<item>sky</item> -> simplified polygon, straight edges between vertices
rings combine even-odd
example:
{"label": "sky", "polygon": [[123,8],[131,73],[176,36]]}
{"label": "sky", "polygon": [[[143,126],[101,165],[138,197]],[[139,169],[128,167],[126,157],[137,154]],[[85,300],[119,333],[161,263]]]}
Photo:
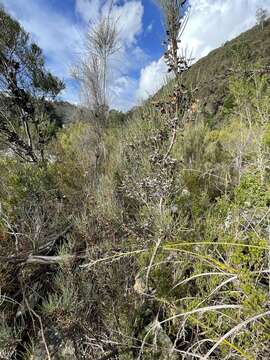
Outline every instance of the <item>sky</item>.
{"label": "sky", "polygon": [[[110,107],[125,111],[140,103],[159,89],[166,81],[166,67],[163,60],[162,54],[164,50],[162,43],[164,39],[164,31],[160,12],[154,0],[115,0],[111,14],[117,19],[121,47],[113,62],[113,76],[111,80]],[[100,14],[106,13],[111,0],[0,0],[8,12],[21,23],[25,30],[29,32],[36,43],[43,49],[48,69],[54,74],[64,80],[66,88],[61,95],[62,99],[76,104],[80,102],[79,89],[78,84],[72,79],[71,69],[78,61],[83,52],[84,38],[90,23],[94,22]],[[270,10],[270,0],[188,0],[191,7],[190,18],[182,38],[182,47],[196,60],[206,55],[213,49],[220,46],[226,41],[231,39],[256,24],[256,10],[260,7]]]}

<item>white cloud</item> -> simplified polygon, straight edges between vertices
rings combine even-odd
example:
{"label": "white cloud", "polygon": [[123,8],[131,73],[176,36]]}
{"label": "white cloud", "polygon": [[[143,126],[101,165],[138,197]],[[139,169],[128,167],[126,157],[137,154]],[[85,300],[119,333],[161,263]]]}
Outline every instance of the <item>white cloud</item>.
{"label": "white cloud", "polygon": [[[202,57],[207,55],[210,51],[219,46],[226,41],[230,40],[255,25],[255,15],[258,7],[262,7],[270,10],[270,0],[189,0],[192,7],[190,19],[182,38],[182,45],[183,49],[187,49],[188,53],[192,52],[192,56],[197,60]],[[161,58],[147,65],[141,72],[139,83],[139,88],[137,92],[137,96],[144,99],[151,95],[161,87],[164,83],[165,66]]]}
{"label": "white cloud", "polygon": [[[127,48],[122,48],[119,53],[116,54],[111,62],[110,67],[112,70],[110,81],[111,85],[111,90],[109,95],[111,107],[119,109],[125,111],[136,105],[136,95],[138,87],[138,77],[136,74],[149,62],[149,58],[141,48],[135,45]],[[134,73],[135,70],[135,75],[131,76],[130,73]]]}
{"label": "white cloud", "polygon": [[152,22],[147,26],[146,31],[147,32],[151,32],[153,29],[153,22]]}
{"label": "white cloud", "polygon": [[98,18],[98,15],[103,14],[107,15],[110,11],[110,15],[116,20],[119,33],[119,37],[121,41],[124,45],[133,45],[136,41],[136,37],[142,30],[142,23],[143,11],[144,9],[141,0],[128,0],[123,3],[121,2],[115,2],[110,10],[111,4],[111,0],[76,0],[75,5],[76,11],[86,23],[93,22]]}
{"label": "white cloud", "polygon": [[89,21],[97,18],[102,4],[103,2],[100,0],[76,0],[75,5],[75,9],[76,11],[81,17],[85,22],[89,22]]}
{"label": "white cloud", "polygon": [[196,59],[206,55],[213,49],[219,46],[226,41],[230,40],[255,25],[255,20],[256,10],[259,6],[270,9],[270,0],[190,0],[192,8],[189,22],[183,35],[182,42],[183,46],[188,48]]}
{"label": "white cloud", "polygon": [[119,31],[119,35],[120,39],[125,45],[130,46],[136,43],[136,37],[142,30],[143,26],[142,22],[143,14],[144,9],[141,1],[130,1],[125,3],[121,6],[114,6],[112,12],[112,16],[117,20],[117,24]]}
{"label": "white cloud", "polygon": [[78,102],[78,93],[75,87],[71,85],[72,81],[70,74],[70,69],[75,60],[77,55],[81,48],[83,40],[82,31],[82,27],[71,19],[56,11],[46,2],[38,0],[1,0],[5,8],[12,16],[18,20],[26,31],[30,33],[34,41],[40,46],[44,53],[46,58],[46,67],[54,74],[65,81],[66,85],[66,89],[61,93],[61,97],[66,100],[73,102]]}
{"label": "white cloud", "polygon": [[166,83],[167,73],[167,68],[162,57],[158,61],[154,61],[144,68],[141,71],[139,83],[139,87],[136,93],[138,100],[143,100],[154,94],[156,92]]}
{"label": "white cloud", "polygon": [[[77,102],[79,97],[78,90],[74,85],[70,76],[70,69],[82,51],[85,31],[90,20],[93,21],[102,13],[107,11],[111,0],[75,0],[73,10],[77,17],[73,16],[69,17],[56,10],[49,2],[42,0],[0,0],[11,15],[18,19],[24,28],[32,34],[33,38],[43,50],[45,54],[48,67],[52,72],[65,80],[67,86],[66,90],[62,93],[62,97],[70,101]],[[122,109],[126,109],[134,104],[137,80],[128,75],[129,72],[136,70],[140,67],[145,66],[148,59],[142,49],[137,46],[137,37],[142,30],[143,6],[141,0],[120,0],[112,7],[112,14],[118,21],[121,45],[121,51],[114,60],[115,67],[118,67],[117,76],[114,80],[112,91],[114,94],[118,93],[118,96],[113,96],[111,101],[112,105]]]}
{"label": "white cloud", "polygon": [[129,74],[135,71],[137,72],[146,65],[150,58],[145,54],[141,48],[137,46],[132,47],[127,49],[121,49],[121,51],[114,56],[113,60],[111,60],[110,65],[111,72],[110,77],[110,81],[109,102],[111,107],[119,109],[123,111],[128,110],[132,107],[136,105],[136,94],[138,87],[138,76],[132,76]]}
{"label": "white cloud", "polygon": [[81,29],[77,26],[69,19],[61,14],[55,12],[44,4],[41,4],[40,1],[30,0],[26,1],[22,0],[1,0],[5,7],[15,18],[19,20],[23,27],[32,34],[33,38],[42,49],[49,60],[49,68],[60,77],[69,77],[69,69],[79,49],[82,42]]}
{"label": "white cloud", "polygon": [[134,78],[127,76],[120,76],[115,80],[111,96],[111,104],[112,102],[114,108],[124,111],[128,110],[134,106],[136,105],[136,100],[134,95],[138,86],[138,80]]}

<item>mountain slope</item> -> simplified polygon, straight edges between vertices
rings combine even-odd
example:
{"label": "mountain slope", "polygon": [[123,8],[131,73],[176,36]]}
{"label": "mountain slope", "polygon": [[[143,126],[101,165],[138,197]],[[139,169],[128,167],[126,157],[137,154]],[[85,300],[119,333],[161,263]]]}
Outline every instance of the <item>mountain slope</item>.
{"label": "mountain slope", "polygon": [[[232,40],[227,42],[222,46],[212,51],[206,56],[194,63],[184,76],[184,82],[189,87],[198,89],[197,96],[203,106],[203,111],[210,116],[217,113],[222,106],[228,94],[228,85],[230,76],[233,74],[232,69],[236,71],[240,68],[248,70],[257,64],[260,66],[270,66],[270,17],[265,23],[263,28],[259,24]],[[166,86],[156,95],[158,96],[167,91]]]}

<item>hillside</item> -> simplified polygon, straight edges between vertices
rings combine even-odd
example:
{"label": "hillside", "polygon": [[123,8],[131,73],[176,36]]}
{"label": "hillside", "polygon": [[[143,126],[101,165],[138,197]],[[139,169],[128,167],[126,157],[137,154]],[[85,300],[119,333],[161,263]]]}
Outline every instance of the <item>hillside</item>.
{"label": "hillside", "polygon": [[239,66],[247,70],[258,64],[262,66],[270,64],[270,19],[268,19],[263,28],[258,25],[240,35],[236,38],[226,43],[221,47],[212,51],[205,57],[196,62],[187,73],[185,78],[189,86],[198,87],[198,97],[203,100],[206,112],[210,114],[217,112],[220,106],[222,106],[228,93],[228,78],[234,68],[236,71]]}
{"label": "hillside", "polygon": [[[111,111],[108,118],[96,116],[95,121],[85,121],[84,115],[77,111],[75,119],[53,133],[45,114],[34,108],[35,103],[24,88],[19,92],[14,81],[7,88],[14,103],[13,117],[1,108],[0,135],[15,148],[14,156],[0,155],[0,359],[11,360],[217,360],[268,360],[270,348],[269,258],[270,244],[270,79],[265,67],[270,65],[270,20],[263,28],[255,27],[201,59],[181,76],[177,51],[170,64],[177,78],[142,106],[127,114]],[[37,86],[30,67],[27,79],[33,89],[58,93],[61,83],[47,75],[42,67],[37,68],[43,75]],[[71,104],[58,103],[60,114],[75,109]],[[15,77],[19,65],[9,62]],[[31,58],[39,53],[31,45],[29,49]],[[23,96],[29,100],[27,104],[21,101]],[[11,77],[2,70],[8,82]]]}
{"label": "hillside", "polygon": [[[270,62],[270,18],[265,23],[263,29],[259,24],[232,40],[227,42],[220,47],[212,51],[206,56],[195,62],[191,67],[184,75],[184,82],[192,89],[198,88],[197,96],[200,101],[205,116],[210,116],[215,115],[221,110],[225,100],[229,94],[229,80],[233,70],[236,71],[241,67],[247,71],[258,63],[260,68],[260,66],[269,66]],[[165,92],[167,87],[171,87],[172,84],[164,87],[158,94],[159,97]]]}

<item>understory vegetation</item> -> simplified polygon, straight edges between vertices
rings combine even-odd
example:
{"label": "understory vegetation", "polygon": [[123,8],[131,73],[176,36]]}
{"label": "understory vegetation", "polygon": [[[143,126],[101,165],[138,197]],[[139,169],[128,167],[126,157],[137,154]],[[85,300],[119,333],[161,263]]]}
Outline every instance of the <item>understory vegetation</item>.
{"label": "understory vegetation", "polygon": [[[226,89],[215,113],[209,114],[204,100],[193,87],[183,85],[187,64],[171,48],[167,58],[175,77],[161,92],[141,106],[126,115],[111,110],[105,125],[97,129],[96,122],[77,120],[54,132],[42,146],[41,161],[25,161],[4,151],[0,153],[0,359],[118,359],[123,360],[174,359],[268,359],[270,346],[270,125],[270,102],[269,61],[244,63],[237,57],[226,76]],[[269,32],[269,20],[262,29],[257,26],[254,31]],[[39,160],[32,144],[30,159]],[[172,33],[175,29],[169,28],[168,43],[174,40]]]}

